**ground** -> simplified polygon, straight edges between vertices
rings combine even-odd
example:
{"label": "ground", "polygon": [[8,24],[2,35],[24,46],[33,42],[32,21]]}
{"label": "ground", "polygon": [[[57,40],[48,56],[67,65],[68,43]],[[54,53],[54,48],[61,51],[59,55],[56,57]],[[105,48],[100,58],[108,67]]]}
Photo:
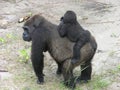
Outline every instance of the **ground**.
{"label": "ground", "polygon": [[[36,84],[36,78],[34,74],[30,59],[30,48],[31,44],[29,41],[28,43],[23,41],[21,36],[23,31],[22,28],[23,23],[18,23],[18,20],[23,17],[27,15],[33,15],[37,13],[40,13],[46,18],[50,21],[56,24],[60,23],[59,22],[59,18],[67,11],[65,10],[74,10],[77,14],[78,20],[83,27],[91,32],[95,37],[98,44],[98,48],[92,63],[93,66],[92,79],[88,84],[77,84],[77,86],[76,90],[120,90],[120,29],[119,31],[120,25],[120,1],[118,0],[27,0],[1,0],[0,3],[0,90],[70,90],[62,85],[63,78],[62,76],[58,76],[54,73],[56,73],[56,64],[53,59],[52,59],[48,53],[45,53],[45,66],[44,70],[45,76],[45,84],[41,85]],[[79,67],[74,70],[75,75],[79,75]]]}

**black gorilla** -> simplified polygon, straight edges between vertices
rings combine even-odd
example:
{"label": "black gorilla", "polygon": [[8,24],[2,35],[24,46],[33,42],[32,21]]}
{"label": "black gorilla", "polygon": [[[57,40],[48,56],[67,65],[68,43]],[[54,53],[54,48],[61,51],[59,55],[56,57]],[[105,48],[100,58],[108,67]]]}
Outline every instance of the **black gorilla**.
{"label": "black gorilla", "polygon": [[80,57],[80,50],[86,43],[90,41],[90,32],[88,30],[84,30],[77,21],[77,19],[76,14],[72,11],[67,11],[61,19],[61,22],[58,27],[58,31],[61,37],[65,37],[66,36],[70,41],[75,42],[75,45],[73,47],[73,55],[72,60],[71,60],[73,64],[78,62],[76,61],[79,61]]}
{"label": "black gorilla", "polygon": [[90,36],[90,42],[85,44],[81,49],[81,57],[78,63],[74,64],[71,64],[72,53],[73,51],[72,47],[74,46],[74,43],[70,42],[67,38],[64,38],[64,39],[59,36],[57,29],[57,25],[55,25],[46,20],[45,18],[39,15],[35,15],[32,17],[27,21],[25,23],[23,27],[24,31],[23,36],[23,40],[26,41],[32,41],[32,47],[31,54],[32,64],[36,75],[38,79],[38,83],[43,83],[44,81],[43,66],[44,68],[43,53],[43,52],[48,51],[50,54],[54,59],[57,63],[58,64],[58,68],[57,73],[61,73],[61,70],[64,78],[65,85],[70,86],[68,87],[73,87],[75,86],[73,74],[73,70],[76,66],[80,65],[83,70],[81,71],[81,75],[79,76],[79,80],[89,80],[91,79],[91,75],[92,69],[91,61],[95,53],[97,46],[96,42],[93,36]]}

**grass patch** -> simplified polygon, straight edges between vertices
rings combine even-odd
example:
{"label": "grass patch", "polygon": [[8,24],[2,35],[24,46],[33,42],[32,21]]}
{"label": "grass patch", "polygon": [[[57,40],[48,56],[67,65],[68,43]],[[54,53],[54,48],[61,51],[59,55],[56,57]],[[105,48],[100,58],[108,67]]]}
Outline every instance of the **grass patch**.
{"label": "grass patch", "polygon": [[120,63],[117,67],[120,71]]}
{"label": "grass patch", "polygon": [[6,41],[4,38],[0,37],[0,44],[4,44]]}
{"label": "grass patch", "polygon": [[19,50],[19,58],[20,56],[19,62],[27,63],[30,58],[29,52],[30,50],[30,48],[26,49]]}
{"label": "grass patch", "polygon": [[93,83],[93,90],[100,90],[108,86],[109,84],[110,83],[106,80],[103,80],[99,79],[94,82]]}

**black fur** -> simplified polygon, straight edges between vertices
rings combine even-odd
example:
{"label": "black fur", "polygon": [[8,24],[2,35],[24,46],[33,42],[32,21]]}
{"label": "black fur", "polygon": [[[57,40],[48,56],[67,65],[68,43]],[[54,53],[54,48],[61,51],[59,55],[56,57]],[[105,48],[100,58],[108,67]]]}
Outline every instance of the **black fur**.
{"label": "black fur", "polygon": [[25,23],[23,27],[24,31],[23,36],[23,40],[28,41],[32,41],[32,45],[31,56],[32,63],[35,73],[38,78],[38,83],[43,83],[44,81],[44,76],[43,72],[44,64],[43,58],[44,58],[43,52],[48,51],[50,54],[54,59],[57,62],[58,66],[57,72],[58,74],[62,73],[64,78],[64,84],[70,87],[74,87],[75,86],[73,73],[73,69],[77,66],[82,64],[83,62],[85,66],[89,65],[90,66],[83,70],[81,74],[83,76],[79,76],[81,80],[89,80],[91,76],[91,70],[93,70],[89,67],[91,67],[91,60],[95,53],[97,46],[95,39],[91,36],[90,38],[90,42],[84,45],[81,50],[81,57],[82,57],[80,61],[76,64],[72,64],[70,63],[72,55],[73,49],[71,48],[75,45],[66,38],[64,38],[64,39],[59,36],[57,29],[57,25],[55,25],[51,23],[41,16],[39,15],[35,15],[32,17],[27,21]]}
{"label": "black fur", "polygon": [[58,31],[61,37],[65,37],[66,36],[70,41],[75,42],[75,45],[73,47],[73,55],[72,60],[71,60],[73,64],[78,62],[76,61],[79,61],[80,57],[80,50],[86,43],[90,42],[90,37],[91,35],[89,31],[88,30],[84,30],[77,21],[77,19],[76,14],[72,11],[67,11],[61,19],[61,22],[58,27]]}

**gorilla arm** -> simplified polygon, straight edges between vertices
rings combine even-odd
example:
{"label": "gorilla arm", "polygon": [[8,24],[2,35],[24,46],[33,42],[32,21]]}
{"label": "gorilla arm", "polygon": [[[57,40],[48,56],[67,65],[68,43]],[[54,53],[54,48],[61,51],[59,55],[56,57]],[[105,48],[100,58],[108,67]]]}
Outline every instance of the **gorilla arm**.
{"label": "gorilla arm", "polygon": [[65,37],[67,33],[67,25],[64,24],[62,20],[59,26],[58,25],[58,30],[59,34],[61,37]]}
{"label": "gorilla arm", "polygon": [[44,58],[43,52],[45,51],[45,45],[42,40],[39,40],[39,41],[35,39],[35,40],[32,41],[32,48],[31,52],[32,52],[31,58],[33,67],[36,75],[38,78],[37,84],[38,83],[43,83],[44,81],[44,76],[43,72],[44,64],[43,58]]}

